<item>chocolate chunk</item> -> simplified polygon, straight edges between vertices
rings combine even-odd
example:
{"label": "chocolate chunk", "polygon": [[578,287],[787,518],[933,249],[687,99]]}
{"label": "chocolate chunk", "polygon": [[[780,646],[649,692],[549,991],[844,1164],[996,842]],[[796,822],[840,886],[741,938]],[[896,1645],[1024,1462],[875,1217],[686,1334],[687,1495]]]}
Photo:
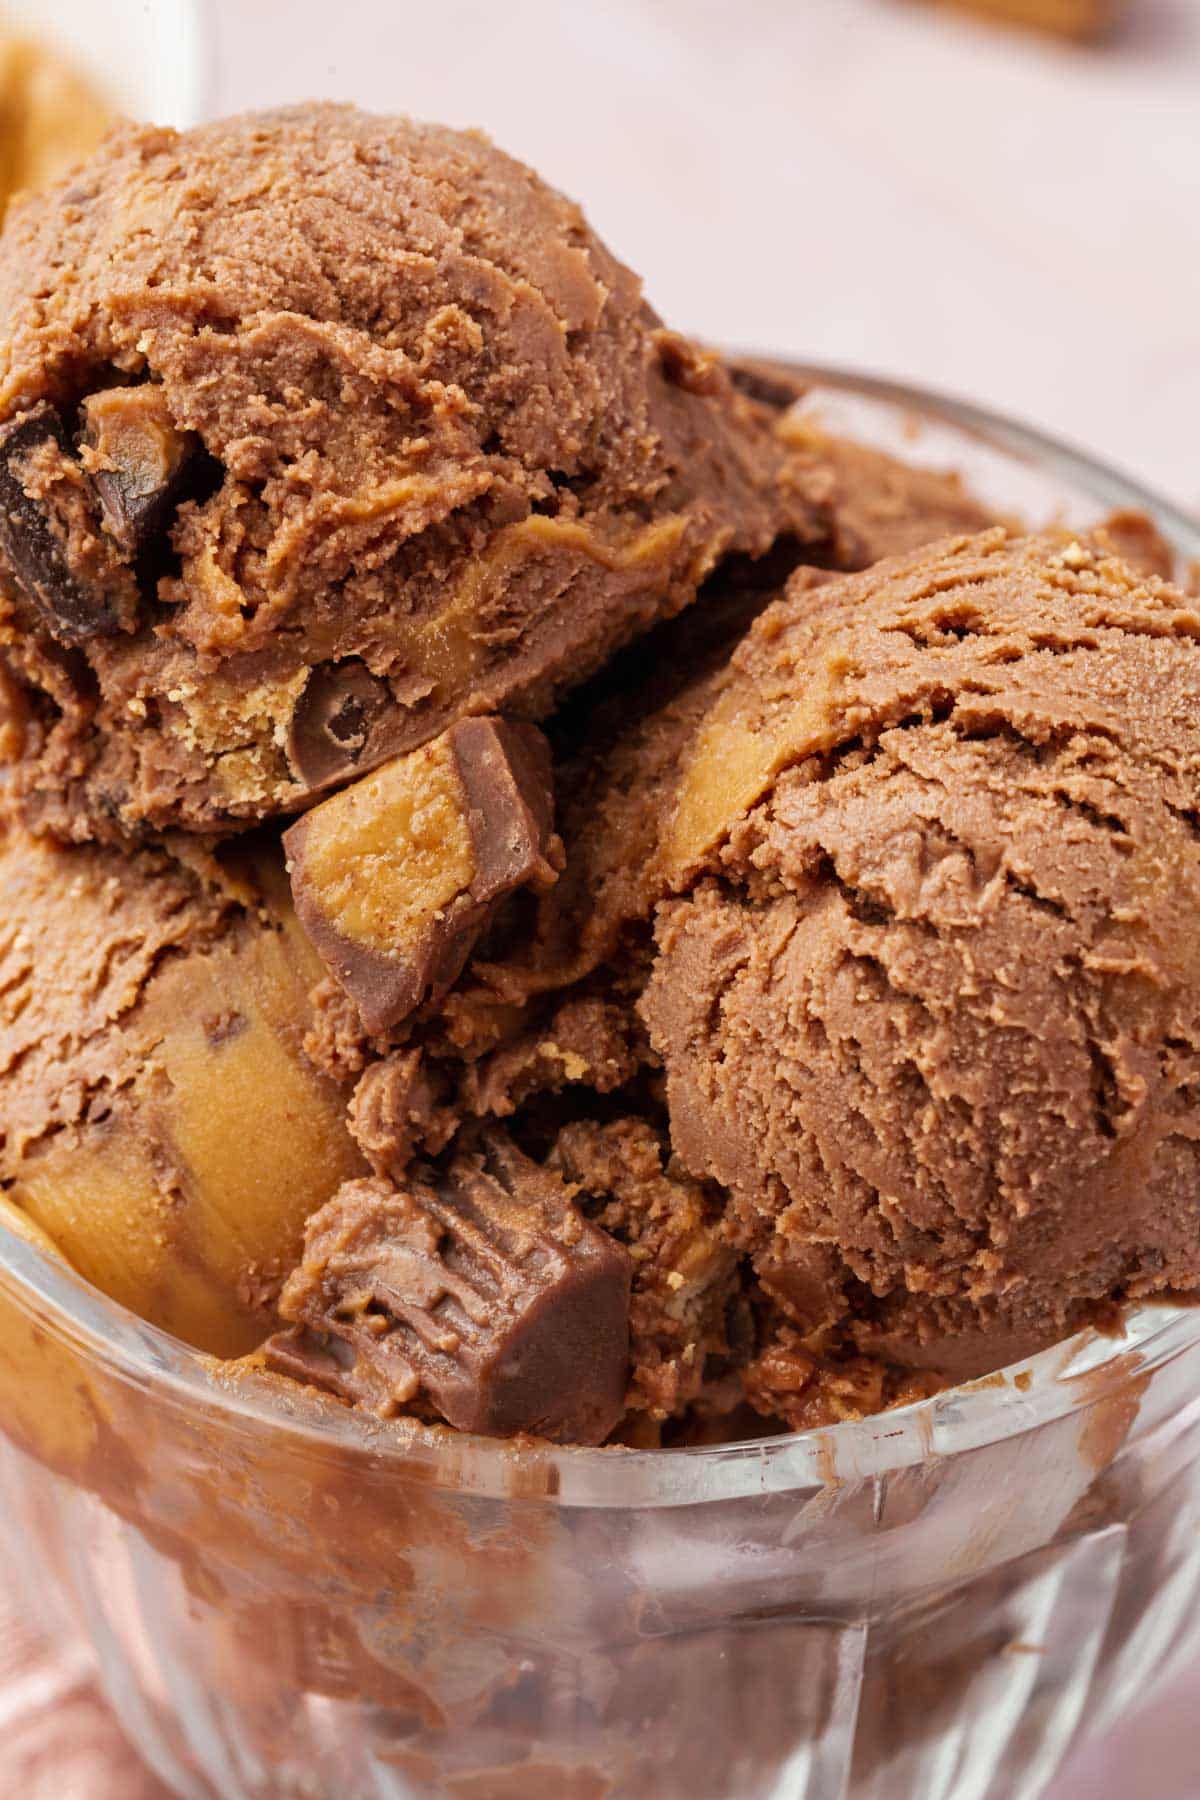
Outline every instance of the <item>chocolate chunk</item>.
{"label": "chocolate chunk", "polygon": [[380,1179],[349,1182],[310,1222],[303,1261],[284,1288],[279,1310],[297,1329],[270,1340],[266,1352],[269,1365],[389,1416],[429,1403],[457,1429],[506,1436],[522,1433],[577,1443],[601,1443],[622,1417],[629,1350],[630,1259],[625,1249],[579,1214],[567,1185],[496,1133],[440,1176],[427,1170],[402,1189]]}
{"label": "chocolate chunk", "polygon": [[373,723],[387,710],[390,699],[388,687],[358,657],[314,666],[292,714],[285,748],[294,775],[309,788],[319,788],[352,773],[363,751]]}
{"label": "chocolate chunk", "polygon": [[163,521],[199,442],[194,434],[176,428],[161,388],[150,384],[104,390],[89,397],[83,404],[85,458],[107,529],[127,556],[135,556]]}
{"label": "chocolate chunk", "polygon": [[557,872],[544,858],[553,837],[554,811],[553,778],[549,747],[542,733],[532,725],[490,718],[470,718],[459,722],[448,734],[469,809],[469,825],[477,861],[476,897],[486,903],[532,880],[546,886],[553,885]]}
{"label": "chocolate chunk", "polygon": [[500,899],[523,885],[552,885],[561,848],[552,831],[552,794],[548,748],[536,728],[492,719],[462,721],[428,744],[387,764],[309,812],[284,837],[297,915],[318,953],[355,1002],[370,1033],[384,1033],[399,1024],[428,997],[439,998],[455,980]]}
{"label": "chocolate chunk", "polygon": [[271,1369],[294,1380],[336,1395],[352,1403],[363,1397],[355,1383],[356,1354],[350,1345],[339,1338],[301,1326],[274,1333],[264,1346],[265,1361]]}
{"label": "chocolate chunk", "polygon": [[[0,427],[0,553],[13,580],[50,633],[63,644],[76,645],[94,637],[115,634],[131,623],[138,599],[128,572],[106,570],[96,554],[97,521],[91,514],[91,499],[86,476],[69,448],[63,422],[54,407],[45,404]],[[86,577],[73,564],[68,547],[73,541],[77,550],[93,564]]]}
{"label": "chocolate chunk", "polygon": [[753,358],[739,358],[728,363],[729,373],[735,388],[747,397],[777,410],[786,410],[804,396],[810,384],[789,369],[787,365]]}

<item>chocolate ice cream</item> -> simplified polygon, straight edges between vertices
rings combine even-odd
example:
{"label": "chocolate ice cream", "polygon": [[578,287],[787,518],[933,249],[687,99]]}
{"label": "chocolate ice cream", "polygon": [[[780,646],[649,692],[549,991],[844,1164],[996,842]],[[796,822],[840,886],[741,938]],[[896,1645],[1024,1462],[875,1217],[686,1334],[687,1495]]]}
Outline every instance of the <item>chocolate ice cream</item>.
{"label": "chocolate ice cream", "polygon": [[[1200,1278],[1190,1111],[1200,1027],[1186,944],[1187,899],[1200,881],[1194,826],[1199,615],[1183,593],[1118,559],[1106,536],[1021,538],[995,527],[830,582],[803,569],[730,653],[717,642],[674,682],[658,674],[560,726],[564,868],[556,884],[482,940],[458,985],[404,1027],[405,1046],[380,1060],[369,1044],[350,1126],[390,1195],[436,1190],[446,1144],[499,1117],[532,1162],[568,1176],[581,1216],[617,1235],[634,1256],[625,1438],[703,1432],[744,1405],[798,1426],[867,1413],[1010,1361],[1131,1300]],[[329,1284],[320,1226],[306,1248],[302,1291],[323,1297],[301,1315],[322,1356],[345,1331],[370,1353],[353,1293]]]}
{"label": "chocolate ice cream", "polygon": [[0,844],[0,1197],[105,1292],[194,1344],[381,1414],[578,1443],[675,1444],[864,1415],[1005,1362],[1127,1302],[1200,1280],[1194,1097],[1200,1077],[1200,993],[1186,927],[1200,891],[1200,613],[1170,582],[1154,530],[1130,514],[1089,535],[1019,536],[958,480],[824,432],[778,370],[722,363],[665,330],[574,207],[479,137],[310,106],[186,133],[123,132],[71,183],[20,209],[0,252],[0,750],[11,763]]}
{"label": "chocolate ice cream", "polygon": [[152,849],[128,856],[100,847],[60,847],[9,824],[0,839],[0,1190],[47,1234],[78,1271],[141,1316],[214,1353],[233,1356],[261,1341],[271,1325],[278,1288],[299,1252],[304,1220],[347,1179],[365,1169],[346,1128],[346,1093],[309,1062],[304,1041],[314,1022],[309,997],[321,968],[294,919],[278,852],[263,851],[221,864],[196,850],[185,863]]}
{"label": "chocolate ice cream", "polygon": [[811,458],[814,478],[823,476],[832,529],[829,548],[821,554],[838,571],[862,570],[883,558],[917,549],[944,536],[979,531],[997,522],[994,514],[970,491],[956,472],[907,463],[867,445],[819,429],[801,415],[782,423],[781,435],[788,444]]}
{"label": "chocolate ice cream", "polygon": [[175,132],[123,131],[72,180],[16,209],[0,249],[0,654],[27,699],[18,789],[29,824],[74,840],[173,827],[221,831],[283,812],[425,740],[458,715],[498,709],[535,719],[625,640],[690,603],[712,566],[730,551],[760,555],[781,535],[815,542],[821,513],[764,407],[736,393],[719,361],[666,329],[575,207],[481,137],[330,106],[309,106]]}
{"label": "chocolate ice cream", "polygon": [[1200,615],[1181,593],[1068,536],[1013,541],[1000,531],[885,564],[815,600],[803,592],[765,615],[735,658],[736,671],[697,729],[658,846],[665,898],[656,911],[654,964],[642,1007],[666,1074],[673,1145],[695,1176],[718,1180],[730,1195],[727,1222],[767,1292],[804,1332],[845,1324],[855,1343],[959,1377],[1061,1336],[1097,1306],[1200,1279],[1196,1082],[1200,1074],[1200,1004],[1189,922],[1200,891],[1196,804],[1200,759]]}

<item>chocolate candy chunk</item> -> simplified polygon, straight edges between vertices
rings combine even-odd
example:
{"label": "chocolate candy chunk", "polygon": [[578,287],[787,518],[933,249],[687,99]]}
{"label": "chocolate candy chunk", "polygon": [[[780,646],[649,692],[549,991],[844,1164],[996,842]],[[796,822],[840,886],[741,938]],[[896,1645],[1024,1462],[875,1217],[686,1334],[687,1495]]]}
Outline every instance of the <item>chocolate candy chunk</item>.
{"label": "chocolate candy chunk", "polygon": [[8,573],[49,632],[61,643],[74,646],[94,637],[114,634],[131,626],[137,610],[137,589],[130,572],[112,561],[102,545],[89,481],[69,446],[61,418],[53,407],[45,404],[0,427],[0,552]]}
{"label": "chocolate candy chunk", "polygon": [[527,883],[546,888],[554,881],[562,847],[552,831],[552,791],[548,748],[536,728],[492,719],[468,719],[417,750],[394,760],[312,810],[284,835],[297,914],[320,956],[357,1005],[367,1029],[377,1035],[398,1026],[426,997],[439,998],[457,978],[475,942],[502,897]]}
{"label": "chocolate candy chunk", "polygon": [[355,1382],[356,1355],[349,1344],[336,1337],[298,1326],[272,1335],[262,1349],[266,1365],[276,1372],[307,1385],[324,1390],[352,1403],[362,1399],[361,1385]]}
{"label": "chocolate candy chunk", "polygon": [[162,522],[197,446],[196,435],[176,428],[161,388],[152,384],[103,390],[83,402],[85,459],[108,531],[128,557],[136,555]]}
{"label": "chocolate candy chunk", "polygon": [[580,1215],[562,1178],[525,1158],[506,1138],[495,1133],[475,1152],[457,1158],[443,1176],[426,1170],[401,1189],[380,1178],[349,1182],[310,1222],[303,1261],[284,1288],[279,1310],[298,1329],[271,1340],[266,1352],[269,1365],[389,1416],[428,1404],[457,1429],[503,1436],[525,1433],[575,1443],[601,1443],[622,1417],[628,1361],[631,1263],[626,1250]]}
{"label": "chocolate candy chunk", "polygon": [[372,725],[390,705],[389,688],[359,658],[349,658],[340,662],[318,665],[311,672],[292,715],[285,748],[294,775],[309,788],[322,787],[352,774],[368,738]]}
{"label": "chocolate candy chunk", "polygon": [[783,364],[752,358],[737,358],[728,363],[729,373],[735,388],[749,398],[777,410],[786,410],[803,397],[810,384]]}

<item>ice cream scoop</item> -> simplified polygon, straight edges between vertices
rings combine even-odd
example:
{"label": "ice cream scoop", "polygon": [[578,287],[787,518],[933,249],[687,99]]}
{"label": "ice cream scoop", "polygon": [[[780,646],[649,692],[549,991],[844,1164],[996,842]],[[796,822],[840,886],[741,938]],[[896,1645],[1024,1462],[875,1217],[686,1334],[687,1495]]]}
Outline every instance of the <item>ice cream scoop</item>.
{"label": "ice cream scoop", "polygon": [[804,1331],[838,1326],[884,1355],[958,1376],[982,1371],[1064,1333],[1096,1307],[1200,1280],[1200,1131],[1194,1113],[1200,1069],[1200,972],[1191,925],[1200,899],[1200,613],[1180,591],[1067,534],[1014,540],[999,531],[891,561],[815,596],[798,592],[766,613],[737,653],[734,670],[694,733],[658,848],[667,896],[656,908],[656,952],[642,1007],[666,1074],[673,1146],[694,1174],[719,1180],[764,1289]]}
{"label": "ice cream scoop", "polygon": [[291,913],[280,859],[270,852],[223,866],[197,852],[189,866],[155,850],[126,855],[93,846],[60,847],[8,826],[0,840],[0,1181],[6,1201],[41,1229],[78,1271],[133,1311],[209,1351],[233,1356],[261,1341],[270,1328],[277,1289],[298,1254],[304,1218],[363,1167],[344,1123],[347,1095],[308,1061],[304,1040],[314,1020],[309,996],[322,971]]}
{"label": "ice cream scoop", "polygon": [[327,105],[209,124],[193,132],[125,131],[68,182],[16,209],[0,247],[0,654],[31,699],[19,782],[27,823],[75,839],[172,826],[223,831],[284,812],[422,742],[462,713],[496,710],[535,718],[633,634],[687,605],[714,564],[729,552],[764,553],[781,534],[814,541],[822,509],[765,407],[737,392],[719,361],[663,328],[634,278],[593,235],[580,210],[481,137]]}

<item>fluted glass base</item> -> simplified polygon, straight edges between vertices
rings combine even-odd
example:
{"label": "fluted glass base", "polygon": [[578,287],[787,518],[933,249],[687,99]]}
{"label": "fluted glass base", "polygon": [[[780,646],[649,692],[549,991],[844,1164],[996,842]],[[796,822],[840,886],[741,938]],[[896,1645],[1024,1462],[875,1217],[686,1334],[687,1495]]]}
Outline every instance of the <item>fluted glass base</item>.
{"label": "fluted glass base", "polygon": [[[1079,1735],[1106,1726],[1132,1697],[1200,1647],[1200,1314],[1175,1312],[1124,1353],[1096,1339],[1041,1386],[982,1385],[871,1423],[785,1444],[680,1456],[509,1454],[478,1475],[450,1439],[459,1467],[436,1471],[447,1442],[427,1433],[410,1461],[344,1441],[344,1420],[326,1442],[241,1415],[221,1440],[208,1420],[89,1368],[87,1392],[98,1430],[86,1469],[54,1469],[10,1413],[13,1441],[0,1444],[0,1524],[9,1561],[51,1575],[36,1590],[91,1639],[110,1701],[152,1767],[188,1800],[413,1797],[516,1799],[761,1800],[1036,1800]],[[799,1452],[834,1447],[825,1480]]]}

